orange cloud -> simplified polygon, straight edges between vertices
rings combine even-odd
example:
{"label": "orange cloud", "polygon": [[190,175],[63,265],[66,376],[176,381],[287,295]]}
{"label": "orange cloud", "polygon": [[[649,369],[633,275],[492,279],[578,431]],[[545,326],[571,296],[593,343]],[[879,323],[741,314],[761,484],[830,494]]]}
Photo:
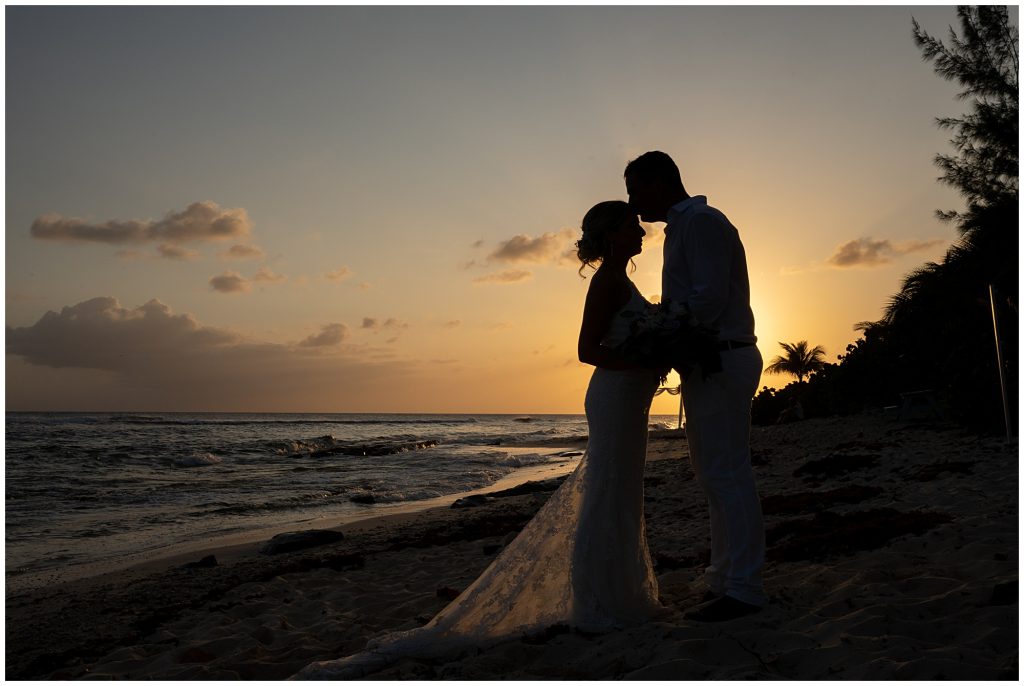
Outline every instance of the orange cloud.
{"label": "orange cloud", "polygon": [[532,273],[528,271],[518,270],[508,270],[486,275],[474,279],[474,283],[489,283],[508,284],[515,283],[530,279],[532,277]]}
{"label": "orange cloud", "polygon": [[326,279],[333,282],[340,282],[348,278],[352,275],[352,271],[346,266],[343,266],[338,269],[325,274]]}
{"label": "orange cloud", "polygon": [[286,281],[288,277],[284,275],[276,273],[264,266],[261,266],[253,276],[253,281],[260,282],[278,283]]}

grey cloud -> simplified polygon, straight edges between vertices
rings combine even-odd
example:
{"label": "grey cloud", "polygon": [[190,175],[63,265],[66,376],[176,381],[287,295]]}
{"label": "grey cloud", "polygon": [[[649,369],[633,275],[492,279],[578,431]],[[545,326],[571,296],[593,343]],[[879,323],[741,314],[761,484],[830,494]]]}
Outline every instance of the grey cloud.
{"label": "grey cloud", "polygon": [[348,329],[344,324],[338,323],[331,323],[323,326],[318,334],[314,334],[301,341],[299,345],[305,347],[322,347],[338,345],[346,339],[348,335]]}
{"label": "grey cloud", "polygon": [[142,243],[153,241],[180,243],[236,239],[248,236],[252,224],[243,208],[225,209],[210,201],[194,202],[181,212],[170,212],[161,220],[109,220],[97,223],[74,217],[67,217],[57,214],[46,214],[39,217],[33,222],[30,229],[31,235],[37,239],[62,242],[95,242],[109,244]]}
{"label": "grey cloud", "polygon": [[463,321],[455,319],[457,320],[451,320],[443,324],[443,327],[450,329],[460,327]]}
{"label": "grey cloud", "polygon": [[178,314],[156,299],[137,307],[124,307],[113,297],[99,297],[44,314],[33,326],[6,327],[6,351],[8,355],[8,408],[115,410],[129,407],[162,410],[283,411],[357,411],[369,402],[380,404],[403,393],[411,380],[433,387],[438,381],[432,366],[406,359],[384,349],[333,343],[345,331],[337,324],[327,324],[304,345],[256,342],[235,332],[201,324],[191,314]]}
{"label": "grey cloud", "polygon": [[518,270],[508,270],[486,275],[474,279],[474,283],[492,283],[507,284],[519,282],[526,280],[532,277],[532,273],[528,271]]}
{"label": "grey cloud", "polygon": [[887,239],[858,238],[845,243],[837,247],[834,253],[825,261],[828,265],[838,268],[865,267],[877,267],[891,263],[894,258],[907,254],[927,250],[942,243],[942,239],[934,239],[926,241],[910,241],[894,243]]}
{"label": "grey cloud", "polygon": [[199,256],[200,252],[188,249],[172,244],[162,244],[157,248],[159,257],[166,259],[179,260],[192,260]]}
{"label": "grey cloud", "polygon": [[233,271],[211,277],[209,283],[212,289],[224,293],[235,293],[248,292],[251,288],[251,282],[239,273]]}
{"label": "grey cloud", "polygon": [[361,328],[375,330],[403,329],[408,328],[408,324],[401,322],[394,318],[389,318],[383,321],[376,318],[368,317],[364,317]]}
{"label": "grey cloud", "polygon": [[174,315],[168,306],[154,298],[136,309],[126,309],[113,297],[97,297],[63,309],[59,312],[49,311],[31,327],[6,328],[6,353],[21,356],[33,364],[58,368],[73,367],[114,370],[123,369],[129,360],[143,351],[142,356],[157,354],[173,354],[181,350],[210,349],[238,343],[239,337],[231,332],[202,326],[189,314]]}
{"label": "grey cloud", "polygon": [[547,232],[535,238],[522,234],[513,237],[500,243],[498,247],[488,255],[488,259],[500,263],[541,263],[561,260],[574,234],[572,230],[566,229],[556,233]]}
{"label": "grey cloud", "polygon": [[226,250],[219,253],[219,256],[225,259],[257,259],[263,257],[265,253],[262,249],[257,246],[246,244],[235,244]]}

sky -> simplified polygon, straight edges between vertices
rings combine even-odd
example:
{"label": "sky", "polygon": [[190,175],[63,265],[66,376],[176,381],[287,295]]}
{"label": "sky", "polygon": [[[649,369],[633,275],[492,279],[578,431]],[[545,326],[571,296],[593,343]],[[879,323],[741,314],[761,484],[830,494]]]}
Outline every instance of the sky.
{"label": "sky", "polygon": [[[5,377],[7,410],[164,411],[581,413],[591,369],[575,357],[586,286],[569,251],[586,210],[599,201],[626,197],[621,175],[626,162],[647,150],[664,150],[676,160],[689,194],[705,196],[738,227],[748,260],[757,337],[767,364],[786,340],[824,346],[831,363],[858,337],[854,324],[878,318],[907,271],[942,256],[956,234],[933,213],[964,206],[954,191],[938,183],[934,155],[952,150],[934,118],[964,113],[956,85],[938,78],[912,42],[912,16],[934,36],[957,24],[954,6],[789,7],[6,7]],[[659,296],[663,224],[652,224],[631,277],[650,299]],[[657,396],[652,413],[675,413],[678,397]],[[790,378],[765,375],[762,383],[781,388]]]}

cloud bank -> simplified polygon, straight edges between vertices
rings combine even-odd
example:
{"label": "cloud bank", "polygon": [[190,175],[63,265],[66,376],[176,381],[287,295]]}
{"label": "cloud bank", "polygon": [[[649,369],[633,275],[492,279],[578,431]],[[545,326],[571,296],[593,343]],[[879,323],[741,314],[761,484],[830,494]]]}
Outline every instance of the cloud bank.
{"label": "cloud bank", "polygon": [[435,386],[432,366],[396,357],[392,351],[348,344],[348,329],[341,323],[326,323],[314,334],[290,344],[261,342],[226,329],[203,325],[190,314],[175,314],[168,305],[154,299],[138,307],[125,307],[112,297],[99,297],[44,314],[33,326],[5,327],[8,374],[7,407],[26,409],[150,410],[229,411],[356,411],[375,406],[383,407],[403,395],[408,384],[422,377],[431,379],[427,386]]}
{"label": "cloud bank", "polygon": [[181,212],[170,212],[161,220],[112,220],[96,223],[79,218],[50,213],[38,217],[30,226],[30,234],[37,239],[58,242],[116,244],[155,242],[175,244],[194,242],[219,241],[244,238],[250,234],[251,223],[245,210],[241,208],[225,209],[211,201],[194,202]]}
{"label": "cloud bank", "polygon": [[155,298],[134,309],[125,308],[113,297],[97,297],[63,309],[59,312],[49,311],[31,327],[6,328],[6,353],[22,356],[32,364],[57,368],[74,367],[113,370],[123,370],[141,363],[147,358],[153,359],[167,355],[176,356],[196,351],[209,351],[240,343],[240,337],[228,331],[202,326],[189,314],[174,315],[168,306]]}

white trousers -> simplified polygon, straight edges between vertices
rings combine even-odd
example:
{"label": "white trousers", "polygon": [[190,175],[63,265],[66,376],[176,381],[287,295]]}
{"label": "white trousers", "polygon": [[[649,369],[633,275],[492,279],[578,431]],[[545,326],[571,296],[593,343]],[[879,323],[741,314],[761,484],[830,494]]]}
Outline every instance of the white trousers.
{"label": "white trousers", "polygon": [[694,473],[708,499],[712,542],[710,565],[705,572],[705,578],[711,590],[760,607],[767,603],[762,578],[765,545],[763,520],[751,462],[749,443],[752,398],[757,389],[762,368],[762,357],[756,346],[721,352],[722,371],[704,380],[698,367],[683,384],[682,392],[686,418],[686,435]]}

